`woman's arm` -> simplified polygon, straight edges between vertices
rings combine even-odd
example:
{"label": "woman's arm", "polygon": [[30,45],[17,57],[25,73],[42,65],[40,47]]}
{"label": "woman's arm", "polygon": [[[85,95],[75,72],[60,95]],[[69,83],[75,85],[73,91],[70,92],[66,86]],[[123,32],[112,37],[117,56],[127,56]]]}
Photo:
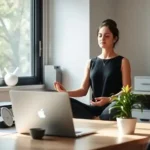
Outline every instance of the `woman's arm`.
{"label": "woman's arm", "polygon": [[68,92],[69,96],[72,97],[78,97],[85,96],[87,93],[90,85],[89,80],[90,82],[90,64],[91,60],[90,59],[87,63],[86,68],[85,66],[85,71],[83,80],[80,88],[76,90],[70,91],[66,91],[65,89],[60,83],[56,82],[54,85],[57,91],[62,92]]}
{"label": "woman's arm", "polygon": [[127,84],[130,88],[131,86],[131,69],[130,64],[128,59],[124,58],[122,60],[121,72],[122,70],[122,80],[123,86],[127,86]]}
{"label": "woman's arm", "polygon": [[78,97],[85,96],[87,94],[90,84],[89,82],[90,78],[90,64],[91,60],[90,59],[87,63],[87,64],[85,68],[83,82],[82,80],[81,87],[79,89],[71,91],[68,91],[69,96],[72,97]]}

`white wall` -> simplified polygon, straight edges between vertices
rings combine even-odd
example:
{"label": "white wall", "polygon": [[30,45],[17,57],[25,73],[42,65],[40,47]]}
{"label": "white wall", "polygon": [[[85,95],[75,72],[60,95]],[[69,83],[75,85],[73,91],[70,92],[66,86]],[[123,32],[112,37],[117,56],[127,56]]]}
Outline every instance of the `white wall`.
{"label": "white wall", "polygon": [[[115,11],[114,7],[115,5],[114,0],[90,0],[92,1],[84,0],[78,0],[74,1],[66,0],[51,0],[50,7],[50,42],[51,40],[50,47],[50,64],[57,65],[61,65],[63,72],[63,84],[67,89],[71,90],[75,89],[79,87],[83,78],[85,65],[88,59],[95,56],[100,54],[100,49],[97,44],[97,38],[96,33],[97,29],[101,22],[105,19],[110,18],[115,19]],[[90,97],[89,93],[85,98],[81,98],[85,103],[89,103]]]}
{"label": "white wall", "polygon": [[116,20],[116,0],[90,0],[90,56],[91,58],[96,56],[100,54],[101,53],[101,49],[99,47],[97,43],[98,43],[97,40],[97,30],[100,25],[101,25],[102,21],[106,20],[107,19],[112,19]]}
{"label": "white wall", "polygon": [[[50,42],[50,64],[56,65],[60,65],[62,69],[63,73],[63,84],[66,88],[68,90],[73,90],[79,88],[81,84],[83,78],[85,65],[87,61],[89,58],[89,0],[51,0],[50,3]],[[86,103],[90,102],[89,101],[89,94],[85,97],[81,98]]]}
{"label": "white wall", "polygon": [[[52,64],[61,66],[63,71],[63,85],[69,90],[77,89],[80,85],[83,77],[83,72],[85,64],[88,59],[97,56],[102,52],[98,46],[96,32],[98,27],[102,21],[109,18],[113,19],[117,22],[120,33],[120,39],[118,44],[116,47],[116,51],[121,55],[125,56],[130,60],[132,71],[132,76],[137,75],[150,75],[150,64],[149,60],[150,52],[149,50],[150,44],[149,40],[150,38],[149,30],[150,18],[148,15],[150,14],[150,9],[148,8],[150,5],[150,0],[85,0],[50,0],[50,15],[49,19],[50,23],[50,32],[49,55],[49,63]],[[90,96],[88,93],[87,97],[81,98],[87,103],[89,102]]]}
{"label": "white wall", "polygon": [[150,4],[150,0],[117,0],[116,7],[117,13],[116,18],[120,32],[120,40],[117,47],[118,53],[120,53],[124,56],[125,56],[130,60],[132,72],[132,76],[139,75],[149,75],[150,77],[150,63],[149,59],[150,55],[150,41],[149,43],[150,35],[150,16],[149,18],[150,10],[149,8]]}

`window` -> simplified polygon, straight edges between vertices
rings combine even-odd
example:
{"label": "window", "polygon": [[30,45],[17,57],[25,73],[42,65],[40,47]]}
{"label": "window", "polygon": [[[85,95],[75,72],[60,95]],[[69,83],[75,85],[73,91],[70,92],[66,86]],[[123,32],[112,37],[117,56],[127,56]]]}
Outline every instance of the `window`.
{"label": "window", "polygon": [[19,78],[18,85],[37,84],[42,83],[42,0],[1,0],[0,3],[0,84],[1,86],[5,85],[4,78],[6,71],[7,70],[12,73],[17,67],[19,69],[16,73]]}

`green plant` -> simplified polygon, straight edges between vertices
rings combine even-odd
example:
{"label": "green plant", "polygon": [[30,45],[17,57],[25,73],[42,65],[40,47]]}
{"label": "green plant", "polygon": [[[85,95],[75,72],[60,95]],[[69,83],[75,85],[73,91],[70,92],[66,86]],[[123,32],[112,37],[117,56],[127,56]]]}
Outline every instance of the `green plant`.
{"label": "green plant", "polygon": [[131,88],[131,86],[130,88],[127,84],[127,86],[122,88],[121,94],[118,96],[113,96],[113,99],[112,100],[116,102],[110,109],[110,111],[113,109],[117,109],[117,115],[113,117],[126,118],[132,118],[132,112],[133,106],[139,109],[141,109],[142,112],[143,110],[143,105],[142,101],[140,97],[142,95],[137,95],[132,93]]}

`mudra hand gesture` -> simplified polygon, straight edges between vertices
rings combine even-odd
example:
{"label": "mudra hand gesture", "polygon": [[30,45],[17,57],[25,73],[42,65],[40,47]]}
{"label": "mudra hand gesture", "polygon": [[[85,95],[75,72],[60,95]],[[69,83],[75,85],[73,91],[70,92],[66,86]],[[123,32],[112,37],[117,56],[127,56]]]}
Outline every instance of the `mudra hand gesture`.
{"label": "mudra hand gesture", "polygon": [[54,88],[59,92],[68,92],[66,90],[61,83],[57,82],[54,82]]}
{"label": "mudra hand gesture", "polygon": [[95,102],[91,101],[91,105],[96,106],[103,106],[109,103],[110,103],[110,98],[108,97],[97,97],[96,99],[95,97]]}

